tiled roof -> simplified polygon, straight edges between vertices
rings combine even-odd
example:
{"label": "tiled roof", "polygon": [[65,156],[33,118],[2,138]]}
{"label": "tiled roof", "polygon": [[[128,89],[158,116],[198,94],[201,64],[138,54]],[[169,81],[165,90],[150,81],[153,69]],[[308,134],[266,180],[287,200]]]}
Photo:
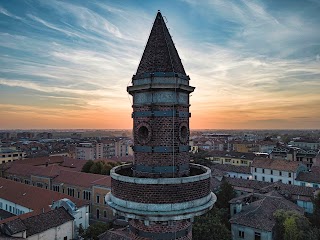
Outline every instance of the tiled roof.
{"label": "tiled roof", "polygon": [[100,183],[97,185],[103,185],[109,187],[111,187],[111,177],[106,175],[95,174],[80,172],[75,172],[71,171],[61,170],[58,176],[53,179],[53,183],[63,183],[77,186],[86,187],[88,188],[97,183]]}
{"label": "tiled roof", "polygon": [[136,74],[137,75],[145,73],[164,72],[171,72],[180,73],[186,75],[185,71],[177,51],[165,23],[161,13],[158,12],[151,31],[149,38],[139,65]]}
{"label": "tiled roof", "polygon": [[82,200],[74,198],[65,194],[60,193],[41,188],[29,185],[16,182],[8,179],[0,178],[0,198],[10,201],[30,209],[35,210],[42,210],[47,211],[50,209],[49,205],[52,204],[52,201],[57,201],[64,198],[67,198],[74,202],[78,207],[81,206],[86,205],[86,202]]}
{"label": "tiled roof", "polygon": [[108,231],[98,236],[99,240],[129,240],[131,239],[129,235],[129,231],[128,227],[124,227],[126,228],[114,229],[108,230]]}
{"label": "tiled roof", "polygon": [[208,156],[213,157],[221,157],[234,158],[248,160],[254,160],[256,157],[257,156],[253,153],[234,152],[218,151],[212,151],[210,152],[209,152]]}
{"label": "tiled roof", "polygon": [[312,166],[309,172],[300,172],[297,177],[296,180],[301,181],[312,183],[320,183],[320,166]]}
{"label": "tiled roof", "polygon": [[273,215],[276,211],[281,209],[295,211],[301,214],[305,211],[292,202],[283,198],[283,197],[266,196],[259,200],[255,201],[248,205],[243,206],[242,211],[234,215],[230,220],[231,223],[250,227],[253,228],[268,231],[272,231],[275,224],[275,219]]}
{"label": "tiled roof", "polygon": [[56,209],[36,215],[23,219],[19,218],[19,217],[11,221],[4,222],[5,229],[9,231],[11,235],[21,232],[26,230],[27,237],[40,233],[52,228],[57,227],[67,222],[74,220],[73,216],[70,215],[63,207]]}
{"label": "tiled roof", "polygon": [[21,232],[25,230],[27,230],[27,228],[26,226],[20,218],[17,218],[13,220],[5,223],[4,226],[5,224],[5,229],[12,235],[16,234],[17,233]]}
{"label": "tiled roof", "polygon": [[280,182],[276,182],[271,184],[270,184],[267,186],[260,189],[260,192],[265,193],[275,190],[281,193],[282,194],[289,194],[299,196],[304,196],[308,197],[313,198],[314,194],[317,189],[316,188],[300,186],[288,184],[285,184]]}
{"label": "tiled roof", "polygon": [[13,175],[31,177],[29,176],[34,175],[46,177],[52,177],[56,176],[61,169],[63,169],[64,168],[56,165],[47,166],[49,167],[35,166],[16,163],[12,164],[8,170],[6,170],[6,173],[9,174]]}
{"label": "tiled roof", "polygon": [[296,161],[292,161],[277,159],[255,159],[252,164],[252,168],[253,167],[268,169],[283,171],[292,172],[296,172],[300,164],[300,163]]}
{"label": "tiled roof", "polygon": [[271,183],[261,181],[251,180],[235,178],[225,177],[228,183],[235,187],[239,187],[248,188],[255,190],[258,190],[264,187],[266,187],[270,185]]}
{"label": "tiled roof", "polygon": [[251,174],[250,167],[246,166],[237,166],[229,164],[213,164],[212,169],[218,169],[227,172],[231,172],[247,174]]}
{"label": "tiled roof", "polygon": [[27,228],[27,237],[39,233],[43,232],[47,230],[61,225],[67,222],[72,221],[74,220],[73,216],[70,215],[67,211],[67,210],[62,207],[60,207],[60,208],[49,211],[42,214],[30,217],[24,220],[23,221],[23,222]]}

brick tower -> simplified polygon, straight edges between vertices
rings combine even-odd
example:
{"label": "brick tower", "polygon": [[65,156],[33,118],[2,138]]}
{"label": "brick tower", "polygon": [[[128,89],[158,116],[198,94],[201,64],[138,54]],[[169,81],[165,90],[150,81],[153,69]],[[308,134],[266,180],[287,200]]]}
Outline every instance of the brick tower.
{"label": "brick tower", "polygon": [[192,221],[194,217],[202,214],[211,209],[216,199],[215,195],[210,190],[210,184],[211,172],[209,168],[199,165],[189,163],[189,119],[191,115],[189,111],[189,95],[195,88],[189,85],[190,78],[186,74],[174,44],[160,12],[158,12],[141,60],[136,73],[132,79],[132,85],[126,89],[133,97],[133,107],[134,163],[116,167],[111,170],[112,186],[111,192],[106,196],[106,200],[115,213],[126,218],[129,222],[131,239],[177,239],[181,240],[192,239]]}

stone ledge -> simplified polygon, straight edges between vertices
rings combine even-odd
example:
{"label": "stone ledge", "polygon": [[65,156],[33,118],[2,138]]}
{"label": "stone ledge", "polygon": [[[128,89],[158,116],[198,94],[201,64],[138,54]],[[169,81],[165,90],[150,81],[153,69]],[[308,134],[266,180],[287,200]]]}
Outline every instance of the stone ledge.
{"label": "stone ledge", "polygon": [[[191,204],[189,208],[183,209],[182,202],[177,209],[181,208],[180,210],[176,210],[171,206],[174,204],[147,204],[150,205],[154,205],[149,207],[149,210],[156,209],[152,211],[146,210],[141,210],[144,206],[139,207],[140,203],[135,203],[126,201],[122,202],[118,202],[117,203],[118,199],[114,198],[111,193],[108,193],[105,198],[105,199],[109,206],[115,210],[117,214],[125,217],[130,219],[134,219],[154,221],[160,221],[179,220],[190,219],[196,216],[200,216],[211,209],[216,201],[216,196],[212,192],[206,197],[201,199],[202,205],[195,206]],[[140,208],[141,209],[132,208],[134,207]],[[116,199],[116,202],[112,201]],[[126,204],[126,206],[120,206]],[[119,203],[122,205],[118,205]]]}
{"label": "stone ledge", "polygon": [[200,181],[206,179],[211,178],[211,169],[207,167],[197,164],[190,164],[190,168],[194,168],[203,170],[205,172],[203,173],[198,175],[185,177],[173,178],[142,178],[126,176],[118,174],[117,171],[127,168],[131,168],[133,164],[125,164],[111,169],[110,174],[111,178],[112,178],[119,181],[131,183],[142,184],[173,184],[190,183]]}

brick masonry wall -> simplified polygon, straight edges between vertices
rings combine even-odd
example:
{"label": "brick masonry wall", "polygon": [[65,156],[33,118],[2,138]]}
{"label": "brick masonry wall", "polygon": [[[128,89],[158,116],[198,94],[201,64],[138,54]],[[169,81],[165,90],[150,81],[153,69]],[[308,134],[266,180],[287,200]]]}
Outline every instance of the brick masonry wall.
{"label": "brick masonry wall", "polygon": [[[173,123],[173,117],[135,117],[133,123],[134,121],[134,145],[139,146],[144,144],[139,143],[137,136],[138,132],[138,124],[145,123],[149,124],[152,130],[152,133],[150,141],[144,145],[147,146],[173,146],[173,142],[175,147],[187,145],[189,144],[188,140],[186,143],[182,143],[179,138],[179,127],[181,123],[185,123],[189,127],[189,117],[185,118],[177,117],[174,118],[174,126]],[[154,166],[176,166],[185,164],[189,164],[189,152],[163,153],[151,153],[135,152],[134,155],[135,160],[135,164],[139,165]],[[172,110],[172,106],[143,106],[141,107],[133,107],[135,112],[152,111],[165,111]],[[188,112],[189,110],[189,106],[176,106],[175,110],[179,111]],[[188,171],[187,171],[177,175],[188,174]],[[187,138],[189,138],[189,133]]]}
{"label": "brick masonry wall", "polygon": [[[151,233],[170,233],[174,234],[172,239],[181,240],[191,240],[192,238],[192,231],[189,231],[189,232],[186,236],[178,238],[175,238],[174,235],[175,232],[183,230],[187,230],[191,225],[192,224],[188,221],[178,221],[174,223],[176,224],[170,225],[164,223],[158,224],[152,223],[148,226],[144,225],[143,222],[136,220],[132,220],[128,222],[131,226],[140,231]],[[152,239],[150,238],[140,237],[137,233],[130,232],[130,238],[136,240],[143,240]]]}
{"label": "brick masonry wall", "polygon": [[178,203],[195,200],[207,196],[210,192],[210,179],[207,179],[191,183],[173,184],[159,185],[161,184],[139,184],[117,181],[119,180],[112,179],[112,194],[116,197],[125,200],[134,202],[147,203],[159,204],[170,203]]}

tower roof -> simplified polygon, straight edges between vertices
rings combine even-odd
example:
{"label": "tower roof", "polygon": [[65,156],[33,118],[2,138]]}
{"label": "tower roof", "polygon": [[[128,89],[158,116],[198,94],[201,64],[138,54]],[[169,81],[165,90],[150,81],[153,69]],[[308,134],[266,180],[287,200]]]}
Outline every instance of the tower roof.
{"label": "tower roof", "polygon": [[159,10],[155,19],[148,41],[146,46],[141,60],[137,70],[136,75],[139,75],[144,73],[165,72],[171,72],[180,73],[186,75],[185,71],[180,58],[173,42],[170,34],[167,28],[161,13]]}

